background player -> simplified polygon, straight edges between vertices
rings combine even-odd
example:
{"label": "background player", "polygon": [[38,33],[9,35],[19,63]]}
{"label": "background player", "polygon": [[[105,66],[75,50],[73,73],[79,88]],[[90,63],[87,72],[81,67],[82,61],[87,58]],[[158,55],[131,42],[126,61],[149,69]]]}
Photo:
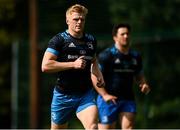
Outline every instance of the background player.
{"label": "background player", "polygon": [[[95,87],[100,94],[97,99],[97,103],[100,121],[99,125],[99,129],[104,129],[115,128],[117,120],[122,129],[132,129],[133,127],[136,110],[136,105],[134,99],[133,88],[132,88],[134,79],[138,83],[141,91],[146,94],[150,91],[149,85],[147,83],[144,76],[142,68],[142,60],[140,54],[136,51],[130,49],[129,34],[131,29],[128,24],[119,24],[114,26],[112,31],[113,39],[115,43],[112,47],[108,48],[99,54],[99,60],[102,71],[104,78],[105,84],[105,90],[108,91],[104,93],[103,88]],[[115,98],[109,102],[109,98],[107,98],[107,93],[115,96]],[[93,80],[97,79],[94,76]]]}

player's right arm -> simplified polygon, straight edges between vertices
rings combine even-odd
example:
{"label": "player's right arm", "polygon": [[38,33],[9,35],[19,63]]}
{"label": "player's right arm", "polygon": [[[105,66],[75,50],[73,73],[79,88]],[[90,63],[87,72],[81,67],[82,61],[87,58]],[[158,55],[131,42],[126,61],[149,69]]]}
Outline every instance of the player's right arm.
{"label": "player's right arm", "polygon": [[61,62],[57,61],[57,59],[60,53],[59,51],[60,51],[64,44],[64,38],[60,35],[58,34],[56,35],[49,41],[48,46],[48,47],[45,52],[43,58],[41,68],[42,72],[46,72],[50,73],[52,72],[56,72],[72,69],[84,69],[85,65],[86,65],[86,61],[83,58],[85,57],[81,56],[74,61],[70,62]]}
{"label": "player's right arm", "polygon": [[56,55],[50,52],[46,51],[43,57],[42,64],[41,66],[42,72],[46,72],[50,73],[53,72],[57,72],[66,70],[71,69],[84,69],[85,65],[86,65],[86,61],[82,58],[85,56],[82,56],[77,59],[73,62],[60,62],[56,61],[57,57]]}

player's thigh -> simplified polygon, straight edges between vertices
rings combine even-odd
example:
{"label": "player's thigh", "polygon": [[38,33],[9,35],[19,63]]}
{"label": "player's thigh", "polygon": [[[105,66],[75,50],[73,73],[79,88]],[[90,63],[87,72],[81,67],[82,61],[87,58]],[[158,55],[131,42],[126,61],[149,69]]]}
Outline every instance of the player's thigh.
{"label": "player's thigh", "polygon": [[97,129],[97,124],[98,120],[97,122],[98,117],[98,113],[96,105],[93,105],[89,106],[82,110],[76,114],[78,118],[81,122],[85,128],[90,129],[90,128],[94,128],[96,127]]}
{"label": "player's thigh", "polygon": [[110,125],[117,121],[119,112],[118,110],[119,108],[119,104],[115,104],[112,102],[108,102],[110,103],[105,102],[103,98],[101,97],[103,96],[98,96],[97,101],[98,112],[99,118],[99,123],[101,123],[103,127],[104,126],[112,126]]}
{"label": "player's thigh", "polygon": [[60,129],[67,129],[68,125],[67,123],[59,125],[60,124],[56,124],[52,122],[51,123],[51,130]]}
{"label": "player's thigh", "polygon": [[62,126],[62,128],[66,127],[66,124],[73,114],[74,112],[75,114],[75,109],[74,107],[77,103],[77,99],[76,97],[64,94],[58,91],[54,90],[53,97],[51,105],[51,124],[52,128],[56,128],[57,127],[61,128]]}
{"label": "player's thigh", "polygon": [[106,124],[98,123],[98,129],[101,130],[111,129],[115,129],[116,127],[116,122],[114,122],[110,124]]}
{"label": "player's thigh", "polygon": [[96,94],[94,90],[95,89],[92,89],[90,90],[85,94],[81,97],[81,100],[78,107],[76,111],[76,114],[79,119],[82,123],[84,127],[88,129],[95,128],[97,127],[97,118],[98,112],[95,99],[96,98]]}
{"label": "player's thigh", "polygon": [[122,129],[129,129],[133,128],[134,124],[135,117],[135,113],[129,112],[122,112],[122,114],[121,112],[119,116],[120,116],[119,120],[120,119],[119,125],[120,124]]}

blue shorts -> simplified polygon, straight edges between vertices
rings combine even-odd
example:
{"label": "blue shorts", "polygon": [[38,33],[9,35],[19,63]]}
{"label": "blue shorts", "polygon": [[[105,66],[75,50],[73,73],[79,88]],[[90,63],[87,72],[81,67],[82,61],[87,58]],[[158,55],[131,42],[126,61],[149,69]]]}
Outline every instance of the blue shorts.
{"label": "blue shorts", "polygon": [[110,124],[116,121],[118,118],[119,113],[124,112],[129,112],[136,113],[136,106],[135,101],[125,100],[117,100],[115,105],[113,102],[110,102],[108,103],[103,100],[102,96],[99,96],[98,94],[97,100],[97,104],[99,116],[99,122],[103,124]]}
{"label": "blue shorts", "polygon": [[51,105],[51,121],[56,124],[63,124],[65,123],[71,118],[74,113],[77,113],[92,105],[96,105],[96,100],[95,102],[96,94],[94,90],[94,89],[89,90],[88,92],[83,95],[79,96],[80,95],[67,95],[56,90],[56,87],[53,92],[53,97]]}

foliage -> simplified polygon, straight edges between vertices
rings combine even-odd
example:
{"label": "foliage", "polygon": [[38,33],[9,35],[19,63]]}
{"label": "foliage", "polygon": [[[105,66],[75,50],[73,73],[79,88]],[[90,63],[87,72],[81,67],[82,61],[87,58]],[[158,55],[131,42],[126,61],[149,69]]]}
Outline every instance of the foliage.
{"label": "foliage", "polygon": [[[142,12],[143,12],[142,16],[144,23],[148,23],[146,25],[146,27],[152,25],[153,29],[162,30],[162,28],[166,28],[168,27],[170,29],[175,29],[177,24],[180,20],[180,16],[176,13],[174,11],[178,10],[178,5],[180,5],[180,1],[175,1],[169,0],[163,1],[159,0],[152,2],[148,1],[148,3],[142,3]],[[147,1],[142,1],[145,2]],[[145,12],[147,13],[144,13]]]}
{"label": "foliage", "polygon": [[159,0],[154,1],[150,0],[135,0],[137,1],[131,0],[120,0],[122,1],[116,0],[108,0],[109,4],[109,9],[111,13],[111,22],[113,23],[117,23],[121,21],[129,22],[136,30],[141,31],[149,31],[154,30],[152,31],[167,30],[172,30],[180,27],[178,24],[180,21],[180,17],[178,13],[176,13],[176,11],[178,12],[179,11],[180,1],[178,0],[163,0],[165,1]]}
{"label": "foliage", "polygon": [[[179,94],[180,92],[178,78],[180,76],[180,72],[179,67],[176,66],[179,65],[180,57],[177,53],[178,48],[180,47],[179,44],[179,40],[168,39],[170,40],[155,41],[147,42],[143,44],[138,45],[134,45],[134,47],[139,49],[143,56],[144,65],[145,73],[152,90],[150,94],[146,96],[141,94],[136,89],[137,101],[139,105],[138,106],[138,110],[139,114],[137,116],[137,123],[136,121],[137,128],[165,128],[163,129],[170,128],[179,128],[179,125],[176,123],[180,121],[180,115],[179,111],[180,105],[180,99]],[[143,125],[138,123],[142,123],[143,120]]]}
{"label": "foliage", "polygon": [[15,17],[15,2],[14,4],[13,0],[1,0],[0,3],[0,44],[9,44],[11,42],[12,34],[13,21]]}

